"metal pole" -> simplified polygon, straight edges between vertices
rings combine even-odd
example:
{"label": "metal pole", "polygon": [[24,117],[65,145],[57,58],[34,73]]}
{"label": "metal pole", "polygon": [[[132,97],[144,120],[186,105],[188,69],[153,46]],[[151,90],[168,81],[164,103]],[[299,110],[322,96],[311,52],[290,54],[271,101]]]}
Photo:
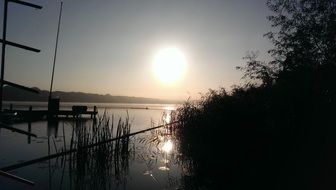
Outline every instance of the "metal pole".
{"label": "metal pole", "polygon": [[[5,63],[5,50],[6,44],[7,43],[2,43],[2,47],[1,64],[1,73],[0,80],[1,78],[0,85],[0,112],[2,111],[3,93],[3,86]],[[6,41],[6,37],[7,19],[8,1],[9,0],[4,0],[4,8],[3,25],[3,32],[2,39],[4,42]]]}
{"label": "metal pole", "polygon": [[52,91],[54,76],[55,65],[56,61],[57,51],[58,44],[59,32],[61,19],[62,9],[63,2],[61,2],[59,17],[58,24],[57,34],[56,38],[56,42],[54,56],[53,64],[52,75],[50,88],[49,95],[49,102],[52,97]]}

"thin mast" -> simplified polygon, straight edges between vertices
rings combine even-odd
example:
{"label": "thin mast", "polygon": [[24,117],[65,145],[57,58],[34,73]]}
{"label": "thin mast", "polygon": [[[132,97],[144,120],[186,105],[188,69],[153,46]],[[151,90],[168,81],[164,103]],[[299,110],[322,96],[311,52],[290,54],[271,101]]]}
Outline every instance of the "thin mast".
{"label": "thin mast", "polygon": [[58,42],[59,34],[60,26],[61,18],[62,10],[63,2],[61,2],[59,17],[58,24],[57,32],[56,41],[54,56],[53,64],[52,75],[50,87],[49,96],[49,101],[52,97],[52,90],[54,77],[54,73],[56,60],[57,52]]}

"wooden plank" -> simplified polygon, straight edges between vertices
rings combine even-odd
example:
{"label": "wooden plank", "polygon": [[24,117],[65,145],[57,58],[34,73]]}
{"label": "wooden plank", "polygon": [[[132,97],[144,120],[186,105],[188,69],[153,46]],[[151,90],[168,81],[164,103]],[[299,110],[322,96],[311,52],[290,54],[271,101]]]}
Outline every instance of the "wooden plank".
{"label": "wooden plank", "polygon": [[35,52],[37,52],[37,53],[41,51],[42,50],[37,49],[27,46],[23,45],[13,42],[1,39],[0,38],[0,42],[6,44],[6,45],[10,45],[15,47],[27,50]]}
{"label": "wooden plank", "polygon": [[38,94],[39,94],[39,91],[36,90],[32,88],[26,87],[25,86],[14,83],[4,80],[1,80],[0,78],[0,82],[2,81],[3,84],[11,86],[17,88],[31,92]]}
{"label": "wooden plank", "polygon": [[15,128],[5,124],[1,123],[0,122],[0,127],[6,129],[16,132],[18,132],[18,133],[30,136],[37,137],[37,135],[23,130]]}
{"label": "wooden plank", "polygon": [[41,6],[27,2],[22,1],[18,0],[8,0],[8,1],[23,5],[38,9],[42,9],[42,6]]}
{"label": "wooden plank", "polygon": [[[25,110],[10,110],[10,112],[7,112],[13,114],[13,119],[21,120],[23,121],[27,121],[38,120],[46,118],[50,113],[48,110],[31,110],[33,111]],[[76,113],[71,110],[60,110],[52,115],[56,118],[58,117],[61,118],[69,117],[70,116],[77,117],[80,115],[84,115],[90,117],[91,119],[97,115],[99,113],[96,111],[87,111],[83,113],[79,114]],[[85,118],[87,117],[82,117]]]}
{"label": "wooden plank", "polygon": [[31,181],[15,175],[5,172],[1,170],[0,171],[0,175],[13,179],[26,184],[32,185],[36,184],[35,183]]}

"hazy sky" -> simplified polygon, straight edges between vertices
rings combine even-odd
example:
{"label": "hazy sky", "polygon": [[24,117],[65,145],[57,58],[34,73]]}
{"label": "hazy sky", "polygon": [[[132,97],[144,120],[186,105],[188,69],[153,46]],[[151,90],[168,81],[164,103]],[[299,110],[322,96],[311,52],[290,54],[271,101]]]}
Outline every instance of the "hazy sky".
{"label": "hazy sky", "polygon": [[[54,90],[89,92],[93,93],[177,99],[196,98],[199,92],[205,92],[210,88],[229,87],[234,84],[243,83],[240,79],[243,74],[234,68],[244,63],[243,57],[249,51],[254,51],[258,50],[263,53],[272,46],[263,35],[270,30],[270,25],[265,18],[269,14],[264,0],[114,0],[64,0],[63,11],[54,83]],[[28,86],[34,86],[44,89],[49,89],[60,0],[24,0],[44,7],[40,11],[10,2],[9,9],[7,35],[8,40],[41,49],[40,53],[31,52],[7,46],[5,76],[7,80]],[[162,84],[152,72],[152,60],[157,51],[166,47],[177,47],[185,54],[188,64],[187,74],[178,82],[171,85]],[[1,27],[2,34],[3,0],[0,5]]]}

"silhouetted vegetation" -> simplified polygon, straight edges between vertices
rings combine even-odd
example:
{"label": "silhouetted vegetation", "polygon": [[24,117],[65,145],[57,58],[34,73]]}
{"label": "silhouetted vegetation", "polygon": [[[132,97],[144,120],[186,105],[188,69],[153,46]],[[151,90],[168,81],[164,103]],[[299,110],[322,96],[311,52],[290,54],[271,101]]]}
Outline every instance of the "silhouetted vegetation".
{"label": "silhouetted vegetation", "polygon": [[237,69],[243,70],[247,85],[234,87],[230,93],[224,89],[216,90],[211,90],[198,102],[186,102],[177,112],[175,119],[183,121],[175,132],[180,142],[180,149],[192,175],[185,177],[185,187],[192,189],[240,189],[247,188],[270,189],[325,189],[329,187],[335,187],[336,157],[334,150],[336,143],[336,48],[336,2],[332,0],[296,0],[292,1],[282,0],[268,0],[267,5],[274,14],[268,18],[275,30],[266,34],[274,44],[274,49],[269,51],[272,57],[271,62],[259,61],[255,54],[247,55],[247,65]]}
{"label": "silhouetted vegetation", "polygon": [[[119,118],[117,125],[114,125],[114,117],[109,118],[105,112],[102,117],[99,118],[98,124],[93,123],[92,127],[85,126],[83,122],[77,122],[74,127],[70,145],[70,150],[75,148],[77,151],[68,155],[70,176],[74,181],[74,189],[91,189],[95,188],[100,189],[109,189],[113,186],[121,186],[126,183],[128,171],[130,154],[132,151],[129,146],[131,138],[122,136],[130,134],[130,125],[128,116],[123,120]],[[96,143],[104,142],[114,138],[118,138],[114,141],[112,141],[95,146],[91,148],[81,148]]]}

